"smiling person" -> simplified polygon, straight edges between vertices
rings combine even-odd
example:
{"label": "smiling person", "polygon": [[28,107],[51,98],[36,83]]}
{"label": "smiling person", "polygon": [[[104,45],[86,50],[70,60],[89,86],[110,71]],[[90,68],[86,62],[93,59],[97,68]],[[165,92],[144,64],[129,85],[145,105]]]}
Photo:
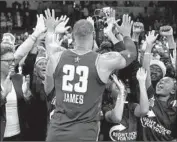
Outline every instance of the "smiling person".
{"label": "smiling person", "polygon": [[158,81],[160,81],[160,79],[162,79],[166,74],[166,67],[164,63],[162,61],[158,60],[151,60],[150,65],[151,75],[151,79],[153,87],[155,87]]}
{"label": "smiling person", "polygon": [[146,35],[147,46],[146,51],[144,55],[143,67],[146,68],[147,72],[146,86],[149,99],[149,111],[145,117],[141,117],[140,119],[140,123],[138,131],[138,140],[143,141],[170,141],[174,140],[176,136],[172,135],[174,134],[172,133],[176,131],[176,127],[177,108],[173,108],[171,105],[172,100],[174,100],[176,96],[176,94],[175,96],[177,86],[176,83],[176,79],[174,78],[168,77],[164,77],[157,83],[156,88],[152,88],[150,64],[151,58],[151,53],[153,45],[157,37],[157,34],[155,37],[155,33],[153,30],[152,33],[151,31],[147,37]]}
{"label": "smiling person", "polygon": [[33,74],[31,80],[30,88],[34,98],[31,103],[29,107],[29,111],[28,115],[30,130],[29,136],[29,140],[34,141],[44,141],[46,137],[47,128],[48,118],[48,111],[47,100],[47,96],[44,90],[44,83],[45,75],[46,71],[47,59],[46,57],[37,57],[36,60]]}
{"label": "smiling person", "polygon": [[3,46],[2,48],[1,46],[1,66],[0,70],[1,76],[1,91],[0,98],[1,96],[0,105],[0,121],[1,125],[0,138],[1,141],[22,141],[27,140],[26,138],[28,130],[28,122],[26,116],[29,100],[30,102],[31,95],[32,97],[31,92],[29,88],[29,76],[26,77],[26,80],[22,75],[18,74],[15,74],[14,68],[15,62],[15,60],[13,50],[10,46],[8,47]]}

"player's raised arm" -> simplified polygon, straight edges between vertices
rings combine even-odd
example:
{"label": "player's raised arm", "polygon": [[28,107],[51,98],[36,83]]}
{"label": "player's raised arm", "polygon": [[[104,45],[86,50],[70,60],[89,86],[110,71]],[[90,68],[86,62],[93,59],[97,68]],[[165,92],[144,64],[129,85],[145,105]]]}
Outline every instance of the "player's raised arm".
{"label": "player's raised arm", "polygon": [[121,69],[124,68],[134,61],[136,59],[137,55],[136,47],[134,43],[130,37],[131,30],[132,24],[131,18],[127,15],[123,15],[123,21],[121,26],[116,25],[118,26],[117,27],[124,37],[124,41],[126,50],[123,51],[119,53],[120,52],[111,52],[100,55],[97,66],[98,73],[102,81],[106,83],[108,79],[110,74],[111,74],[113,70],[117,69]]}
{"label": "player's raised arm", "polygon": [[49,60],[48,61],[46,69],[45,87],[45,90],[48,95],[52,90],[54,86],[53,78],[53,74],[55,71],[56,67],[58,63],[63,50],[62,51],[61,43],[62,41],[59,42],[58,37],[59,36],[66,31],[69,27],[65,27],[69,19],[65,16],[61,16],[59,20],[58,19],[57,17],[55,20],[55,12],[56,11],[52,10],[52,14],[48,8],[46,11],[45,9],[45,14],[46,18],[45,23],[46,23],[47,31],[45,42],[47,52]]}

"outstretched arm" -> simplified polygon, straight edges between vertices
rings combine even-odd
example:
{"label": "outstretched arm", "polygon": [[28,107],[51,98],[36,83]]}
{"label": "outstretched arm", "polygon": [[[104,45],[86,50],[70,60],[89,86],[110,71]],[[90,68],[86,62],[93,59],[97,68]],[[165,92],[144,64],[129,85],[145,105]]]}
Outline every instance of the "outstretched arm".
{"label": "outstretched arm", "polygon": [[61,45],[61,41],[57,41],[57,34],[60,34],[64,32],[69,28],[67,27],[65,27],[69,19],[65,16],[61,16],[60,20],[56,19],[55,18],[55,12],[56,11],[52,10],[52,14],[51,14],[49,9],[47,9],[46,11],[45,9],[46,20],[47,32],[45,42],[47,52],[49,60],[48,61],[46,71],[45,83],[44,84],[45,92],[48,94],[53,90],[54,86],[54,82],[53,75],[58,64],[60,59],[60,57],[62,53],[62,49],[60,45]]}
{"label": "outstretched arm", "polygon": [[[112,71],[116,69],[120,69],[124,68],[130,64],[136,59],[137,55],[136,47],[134,43],[130,37],[131,29],[133,23],[128,15],[123,15],[123,21],[121,26],[116,25],[116,26],[120,33],[124,36],[124,40],[125,48],[126,50],[119,52],[121,53],[115,52],[111,52],[100,55],[99,59],[98,57],[97,70],[101,80],[105,83],[107,83],[109,76],[112,72]],[[112,33],[112,29],[110,28],[111,32],[110,30],[109,33]],[[114,35],[112,34],[111,34],[112,36]]]}
{"label": "outstretched arm", "polygon": [[[116,83],[116,88],[111,88],[116,90],[113,91],[117,92],[117,98],[116,103],[114,109],[110,110],[111,111],[106,112],[105,117],[108,122],[116,123],[120,123],[122,119],[124,107],[124,103],[126,98],[125,89],[125,88],[121,81],[117,79],[116,75],[113,75],[112,78],[113,78],[115,85]],[[118,87],[119,91],[117,91],[117,89]]]}
{"label": "outstretched arm", "polygon": [[137,105],[134,111],[135,116],[140,117],[144,116],[148,113],[149,109],[149,106],[147,93],[146,84],[145,86],[146,82],[147,72],[144,70],[146,69],[140,68],[137,73],[137,79],[139,83],[140,91],[140,104]]}
{"label": "outstretched arm", "polygon": [[22,58],[26,56],[33,47],[34,44],[41,33],[45,32],[46,29],[44,23],[43,15],[42,14],[39,16],[37,16],[37,24],[35,30],[32,34],[31,36],[30,36],[22,43],[14,54],[14,56],[16,60],[16,64],[18,64]]}
{"label": "outstretched arm", "polygon": [[147,45],[144,55],[143,62],[143,69],[144,67],[147,71],[146,87],[148,89],[151,85],[152,84],[151,81],[150,68],[151,54],[151,53],[153,46],[154,43],[157,38],[158,35],[155,35],[155,31],[151,31],[151,33],[150,31],[147,37],[146,35],[146,39]]}

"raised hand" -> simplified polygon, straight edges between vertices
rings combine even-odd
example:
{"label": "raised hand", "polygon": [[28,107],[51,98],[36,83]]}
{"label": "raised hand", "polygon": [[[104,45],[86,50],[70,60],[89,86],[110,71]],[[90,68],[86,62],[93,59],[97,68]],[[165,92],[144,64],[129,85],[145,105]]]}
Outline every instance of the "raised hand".
{"label": "raised hand", "polygon": [[29,98],[31,96],[30,87],[29,88],[30,82],[30,77],[28,74],[27,76],[23,76],[23,81],[22,88],[23,94],[25,98]]}
{"label": "raised hand", "polygon": [[88,16],[90,17],[87,17],[87,21],[89,21],[92,25],[94,28],[94,19],[93,21],[92,17]]}
{"label": "raised hand", "polygon": [[35,34],[36,33],[36,31],[38,36],[46,31],[46,27],[44,22],[44,18],[42,14],[38,15],[37,16],[37,23],[35,28],[34,29]]}
{"label": "raised hand", "polygon": [[160,35],[165,36],[172,36],[173,34],[173,28],[170,26],[164,26],[160,27]]}
{"label": "raised hand", "polygon": [[147,44],[151,45],[154,44],[154,43],[156,40],[158,36],[158,35],[159,34],[155,35],[155,31],[153,29],[152,32],[151,30],[147,36],[146,34],[146,40]]}
{"label": "raised hand", "polygon": [[115,21],[115,10],[111,8],[109,12],[109,15],[107,15],[107,21],[106,22],[108,26],[105,28],[104,27],[104,32],[107,36],[108,35],[112,33],[112,31]]}
{"label": "raised hand", "polygon": [[139,22],[135,22],[133,25],[133,33],[140,33],[144,31],[144,27],[143,23]]}
{"label": "raised hand", "polygon": [[174,68],[176,69],[176,47],[173,51],[173,58],[171,54],[170,55],[171,61]]}
{"label": "raised hand", "polygon": [[59,21],[57,17],[55,20],[55,12],[53,8],[52,10],[52,14],[48,8],[46,11],[45,9],[45,24],[47,28],[48,31],[53,31],[51,32],[55,31],[56,26],[57,26],[60,21]]}
{"label": "raised hand", "polygon": [[139,70],[137,72],[136,77],[139,82],[145,82],[147,77],[147,71],[143,68],[139,68]]}
{"label": "raised hand", "polygon": [[64,33],[71,27],[69,26],[65,27],[69,20],[69,19],[66,15],[64,16],[62,15],[59,20],[59,22],[56,27],[55,29],[55,33],[58,34]]}
{"label": "raised hand", "polygon": [[132,25],[133,25],[133,21],[131,21],[131,17],[129,15],[125,15],[124,13],[123,18],[123,20],[121,25],[120,27],[117,23],[116,26],[117,28],[121,34],[125,37],[125,36],[129,36],[130,37]]}
{"label": "raised hand", "polygon": [[122,95],[123,92],[123,95],[125,91],[125,87],[121,81],[122,80],[118,80],[117,76],[114,74],[111,76],[116,85],[119,89]]}

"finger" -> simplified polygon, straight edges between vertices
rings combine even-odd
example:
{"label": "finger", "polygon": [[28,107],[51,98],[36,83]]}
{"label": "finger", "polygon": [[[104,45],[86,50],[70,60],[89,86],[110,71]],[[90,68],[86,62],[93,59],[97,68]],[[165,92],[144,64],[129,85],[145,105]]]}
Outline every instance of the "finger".
{"label": "finger", "polygon": [[47,9],[47,11],[49,18],[53,17],[51,15],[50,9]]}
{"label": "finger", "polygon": [[115,23],[117,23],[121,20],[119,19],[115,21],[117,22]]}
{"label": "finger", "polygon": [[124,13],[122,20],[122,24],[126,23],[125,22],[125,17],[126,15]]}
{"label": "finger", "polygon": [[68,17],[65,22],[65,25],[68,23],[69,19]]}
{"label": "finger", "polygon": [[131,21],[131,28],[133,24],[133,21]]}
{"label": "finger", "polygon": [[113,17],[115,20],[116,13],[114,9],[113,12]]}
{"label": "finger", "polygon": [[131,17],[129,15],[128,20],[129,24],[131,21]]}
{"label": "finger", "polygon": [[24,75],[23,77],[23,83],[27,82],[26,81],[26,79]]}
{"label": "finger", "polygon": [[59,19],[60,18],[56,17],[56,21],[59,21]]}
{"label": "finger", "polygon": [[44,11],[46,19],[48,19],[49,18],[47,10]]}
{"label": "finger", "polygon": [[68,16],[64,15],[63,20],[65,21],[67,17]]}
{"label": "finger", "polygon": [[67,26],[66,28],[65,26],[65,31],[66,31],[71,28],[71,26]]}
{"label": "finger", "polygon": [[39,15],[37,13],[36,17],[37,15],[37,21],[39,19]]}
{"label": "finger", "polygon": [[159,34],[158,34],[154,37],[156,37],[156,40],[157,38]]}
{"label": "finger", "polygon": [[62,20],[63,19],[63,15],[62,14],[59,20]]}
{"label": "finger", "polygon": [[52,10],[52,18],[56,19],[55,18],[55,12],[53,8]]}

